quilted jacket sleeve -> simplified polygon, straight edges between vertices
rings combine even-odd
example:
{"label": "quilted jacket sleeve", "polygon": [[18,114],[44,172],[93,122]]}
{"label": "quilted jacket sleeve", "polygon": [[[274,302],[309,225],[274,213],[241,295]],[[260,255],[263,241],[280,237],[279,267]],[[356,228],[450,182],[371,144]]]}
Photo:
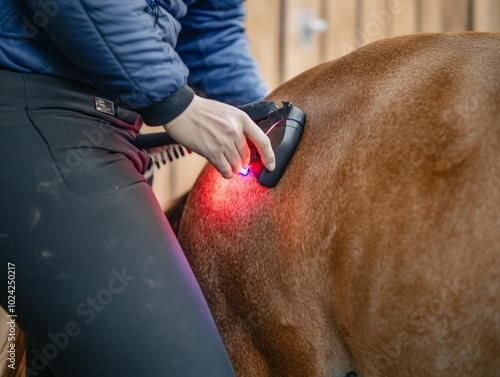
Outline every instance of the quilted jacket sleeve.
{"label": "quilted jacket sleeve", "polygon": [[244,23],[245,11],[242,5],[242,0],[199,0],[190,6],[187,15],[181,19],[182,29],[178,42],[177,50],[190,71],[189,84],[196,91],[210,98],[235,105],[247,103],[260,100],[268,94],[268,89],[261,77],[255,60],[251,54],[248,40],[245,34]]}
{"label": "quilted jacket sleeve", "polygon": [[189,104],[193,97],[193,92],[187,85],[188,70],[174,49],[176,35],[171,43],[166,43],[159,31],[154,28],[154,19],[146,10],[147,3],[142,1],[104,0],[82,0],[38,1],[24,0],[34,14],[41,12],[49,13],[44,7],[51,6],[50,15],[43,26],[44,30],[59,48],[86,73],[96,87],[111,98],[118,100],[139,113],[149,125],[159,125],[165,123],[179,115]]}

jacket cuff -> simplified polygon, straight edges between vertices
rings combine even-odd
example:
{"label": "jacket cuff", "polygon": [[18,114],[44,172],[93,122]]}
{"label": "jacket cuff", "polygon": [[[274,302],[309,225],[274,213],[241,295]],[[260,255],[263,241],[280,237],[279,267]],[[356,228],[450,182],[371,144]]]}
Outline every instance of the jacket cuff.
{"label": "jacket cuff", "polygon": [[141,116],[144,122],[149,126],[158,126],[166,124],[181,114],[188,106],[194,98],[194,92],[190,87],[184,86],[180,90],[158,102],[144,108],[136,110]]}

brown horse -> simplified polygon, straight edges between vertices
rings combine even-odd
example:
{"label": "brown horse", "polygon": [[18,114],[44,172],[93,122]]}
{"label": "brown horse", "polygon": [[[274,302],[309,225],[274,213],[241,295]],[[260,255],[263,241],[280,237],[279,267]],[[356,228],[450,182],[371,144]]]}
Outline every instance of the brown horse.
{"label": "brown horse", "polygon": [[290,101],[308,114],[303,138],[281,182],[273,190],[259,186],[251,176],[225,180],[210,166],[203,172],[188,198],[178,236],[198,278],[239,377],[256,376],[345,377],[350,371],[364,377],[499,376],[500,372],[500,34],[456,33],[406,36],[373,43],[335,61],[315,67],[277,88],[268,99]]}

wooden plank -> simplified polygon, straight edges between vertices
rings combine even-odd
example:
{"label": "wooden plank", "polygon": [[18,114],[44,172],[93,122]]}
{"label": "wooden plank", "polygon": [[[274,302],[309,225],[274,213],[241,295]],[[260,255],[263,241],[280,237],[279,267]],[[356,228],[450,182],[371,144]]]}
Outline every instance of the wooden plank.
{"label": "wooden plank", "polygon": [[323,7],[323,16],[329,23],[329,28],[324,37],[324,45],[323,50],[324,54],[321,60],[332,60],[340,57],[352,51],[358,47],[356,26],[357,7],[356,1],[352,0],[324,0]]}
{"label": "wooden plank", "polygon": [[466,31],[468,28],[468,0],[441,0],[442,4],[442,13],[443,31]]}
{"label": "wooden plank", "polygon": [[442,15],[442,3],[437,0],[421,0],[419,5],[420,5],[420,23],[419,32],[439,32],[443,30]]}
{"label": "wooden plank", "polygon": [[388,0],[362,0],[359,5],[360,5],[357,32],[358,46],[362,46],[379,39],[382,39],[388,36],[389,32],[389,28],[393,18],[393,16],[387,8],[388,4]]}
{"label": "wooden plank", "polygon": [[389,36],[395,36],[415,33],[418,31],[417,18],[418,20],[417,4],[417,0],[391,0],[388,7],[393,15],[393,20],[390,26],[389,32]]}
{"label": "wooden plank", "polygon": [[278,86],[281,82],[280,73],[280,47],[281,43],[280,36],[280,21],[281,1],[275,0],[271,1],[267,0],[252,0],[243,2],[247,10],[246,26],[247,34],[250,40],[252,52],[256,58],[261,72],[264,79],[272,89]]}
{"label": "wooden plank", "polygon": [[320,19],[321,11],[321,0],[287,0],[283,10],[283,45],[282,68],[282,80],[285,81],[310,68],[322,62],[321,43],[320,33],[312,33],[308,44],[304,43],[303,33],[304,23],[304,18],[308,13],[311,19]]}
{"label": "wooden plank", "polygon": [[496,32],[500,32],[500,0],[474,0],[473,11],[473,29],[477,31]]}

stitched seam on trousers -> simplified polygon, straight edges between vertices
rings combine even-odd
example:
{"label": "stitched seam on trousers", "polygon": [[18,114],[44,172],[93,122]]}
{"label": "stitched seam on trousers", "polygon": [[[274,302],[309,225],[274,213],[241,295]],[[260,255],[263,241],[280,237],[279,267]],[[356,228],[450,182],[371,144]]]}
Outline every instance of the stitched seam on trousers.
{"label": "stitched seam on trousers", "polygon": [[[34,121],[30,115],[30,111],[27,98],[27,86],[25,74],[22,74],[24,90],[24,95],[25,111],[27,118],[35,130],[42,140],[46,147],[47,151],[51,158],[53,164],[56,164],[56,160],[53,154],[49,144],[47,140]],[[64,182],[67,189],[72,191],[61,172],[57,170],[59,177],[56,176],[56,180]],[[58,169],[56,165],[54,169]],[[55,175],[55,170],[54,173]]]}
{"label": "stitched seam on trousers", "polygon": [[[33,119],[30,115],[31,110],[28,103],[28,87],[24,73],[23,75],[24,95],[25,111],[27,118],[37,134],[39,135],[46,148],[52,162],[51,166],[53,174],[58,183],[63,183],[68,192],[74,197],[84,199],[104,197],[115,194],[111,191],[98,193],[84,193],[74,189],[68,182],[65,177],[63,172],[60,169],[58,165],[58,161],[53,154],[52,149],[48,141]],[[122,187],[121,192],[125,192],[130,189],[134,189],[137,184],[147,184],[144,178],[142,180],[136,181],[126,187]],[[127,157],[123,153],[115,152],[125,157]],[[108,150],[106,147],[96,149]]]}

